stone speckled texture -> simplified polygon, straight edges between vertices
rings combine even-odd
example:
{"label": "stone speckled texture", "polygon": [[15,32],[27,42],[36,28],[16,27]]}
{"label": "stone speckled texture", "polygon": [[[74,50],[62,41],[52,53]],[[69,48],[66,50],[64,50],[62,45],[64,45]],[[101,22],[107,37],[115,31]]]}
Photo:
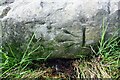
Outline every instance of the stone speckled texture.
{"label": "stone speckled texture", "polygon": [[56,50],[53,52],[55,57],[73,58],[74,57],[79,54],[86,54],[91,52],[89,48],[85,46],[96,44],[99,42],[101,35],[101,29],[103,18],[105,19],[105,23],[109,24],[108,25],[107,33],[106,38],[108,38],[112,35],[114,31],[118,30],[119,20],[119,16],[118,11],[119,13],[118,7],[118,3],[120,0],[4,0],[4,1],[0,3],[0,19],[2,30],[2,36],[3,43],[8,42],[15,42],[13,41],[20,42],[24,42],[28,39],[29,39],[32,33],[35,33],[35,38],[38,39],[43,39],[47,42],[51,41],[55,41],[54,45]]}

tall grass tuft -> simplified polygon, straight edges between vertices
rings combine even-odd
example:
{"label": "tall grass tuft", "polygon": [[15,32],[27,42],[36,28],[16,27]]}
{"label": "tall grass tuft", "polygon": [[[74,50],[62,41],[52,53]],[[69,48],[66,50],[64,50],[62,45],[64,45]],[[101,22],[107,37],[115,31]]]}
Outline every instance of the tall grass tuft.
{"label": "tall grass tuft", "polygon": [[118,72],[120,67],[120,36],[118,35],[117,35],[120,29],[119,29],[113,33],[111,37],[110,38],[106,40],[105,37],[106,37],[105,34],[106,36],[107,26],[104,25],[104,19],[103,22],[102,29],[103,27],[102,32],[102,34],[100,42],[100,46],[98,48],[99,52],[98,50],[97,56],[98,54],[100,56],[102,60],[101,59],[101,64],[109,65],[110,66],[106,69],[112,77],[113,78],[115,78],[119,76],[120,74],[120,72]]}
{"label": "tall grass tuft", "polygon": [[[36,42],[34,42],[34,39],[36,39],[34,38],[36,36],[33,34],[33,35],[27,44],[27,45],[20,45],[16,43],[16,44],[9,44],[8,43],[5,45],[5,47],[1,48],[1,51],[0,54],[2,54],[2,62],[0,63],[0,70],[2,70],[2,74],[0,75],[0,77],[7,77],[10,76],[12,74],[8,75],[8,73],[12,73],[12,72],[15,72],[17,70],[18,72],[16,73],[17,74],[16,76],[18,77],[17,75],[19,75],[20,78],[21,73],[19,73],[20,72],[26,69],[26,68],[28,65],[32,65],[32,62],[33,60],[39,60],[40,61],[41,60],[42,61],[42,60],[46,60],[50,56],[50,53],[47,54],[47,56],[42,57],[42,54],[44,54],[44,52],[49,52],[42,46],[42,44],[40,44],[38,45],[39,40],[36,41]],[[41,56],[39,56],[39,59],[38,58],[32,58],[33,53],[36,52],[37,50],[40,50],[39,53]],[[16,47],[16,45],[19,45],[19,47],[18,46]],[[40,51],[42,52],[41,54]],[[17,73],[19,73],[19,74],[17,74]],[[27,46],[25,47],[25,46]],[[23,47],[21,48],[21,47]],[[15,75],[14,76],[15,76]]]}
{"label": "tall grass tuft", "polygon": [[89,60],[91,61],[82,61],[82,65],[81,63],[79,67],[80,68],[81,74],[80,76],[83,78],[112,78],[116,79],[120,77],[120,36],[116,34],[118,33],[120,29],[119,29],[115,32],[114,32],[110,38],[106,39],[106,37],[108,26],[106,25],[105,24],[103,19],[102,29],[102,33],[100,41],[99,40],[98,50],[96,53],[95,51],[92,47],[93,52],[97,54],[94,55],[98,57],[94,57],[96,58]]}

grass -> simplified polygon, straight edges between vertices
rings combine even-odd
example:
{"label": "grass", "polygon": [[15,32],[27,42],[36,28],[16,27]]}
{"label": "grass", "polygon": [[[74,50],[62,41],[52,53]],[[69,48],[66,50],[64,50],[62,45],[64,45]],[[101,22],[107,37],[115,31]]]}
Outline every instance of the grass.
{"label": "grass", "polygon": [[[48,62],[46,61],[50,56],[53,49],[52,47],[47,47],[47,48],[40,43],[38,46],[39,39],[38,41],[34,40],[35,35],[33,35],[26,45],[17,44],[7,44],[1,48],[1,52],[0,53],[2,54],[1,59],[2,57],[2,61],[0,64],[0,70],[2,70],[2,74],[0,74],[0,77],[9,78],[38,78],[50,80],[53,78],[56,79],[61,79],[63,78],[68,80],[72,78],[117,78],[115,79],[120,78],[120,37],[116,37],[116,31],[111,38],[110,38],[106,40],[105,38],[106,36],[107,26],[104,25],[104,21],[102,27],[102,34],[101,39],[98,46],[98,50],[97,53],[91,45],[91,50],[95,53],[93,56],[93,58],[87,59],[75,59],[70,61],[70,63],[68,60],[68,64],[66,61],[62,61],[62,62],[60,66],[60,64],[59,61],[55,63]],[[42,55],[39,55],[39,57],[35,59],[33,53],[37,53],[38,50]],[[46,53],[48,54],[45,56],[41,56]],[[65,68],[66,69],[60,68],[61,66]],[[47,66],[47,67],[45,66],[46,64]],[[68,65],[67,67],[65,66]],[[32,65],[32,69],[31,67]],[[21,47],[18,47],[19,46]],[[50,64],[47,64],[48,63]],[[50,66],[51,65],[53,66]],[[34,67],[36,68],[33,68]]]}
{"label": "grass", "polygon": [[[91,48],[95,54],[94,58],[89,61],[81,61],[84,63],[80,64],[81,75],[82,78],[117,78],[115,79],[120,78],[120,37],[117,37],[116,34],[118,31],[114,32],[113,36],[112,36],[108,39],[106,41],[105,37],[106,37],[107,26],[104,25],[104,21],[103,23],[102,28],[102,34],[101,39],[99,43],[98,50],[98,52],[94,52],[96,51],[91,47]],[[89,77],[88,75],[89,73]]]}
{"label": "grass", "polygon": [[[15,44],[7,44],[1,48],[1,52],[0,53],[1,53],[2,63],[0,63],[0,68],[2,71],[2,75],[1,73],[0,77],[7,77],[11,75],[12,74],[8,75],[7,73],[11,73],[17,70],[18,72],[18,74],[16,73],[15,72],[14,76],[19,77],[24,73],[25,72],[21,72],[25,70],[28,65],[32,65],[32,61],[34,60],[38,60],[45,61],[50,55],[50,53],[45,57],[46,56],[42,57],[42,56],[38,59],[39,58],[34,58],[32,54],[38,50],[40,50],[38,51],[42,53],[40,54],[44,54],[43,52],[47,51],[46,52],[48,51],[44,49],[46,48],[43,48],[42,44],[37,45],[39,44],[37,43],[38,41],[35,43],[33,43],[33,40],[35,36],[34,34],[29,41],[29,42],[26,46],[26,48],[24,47],[19,44],[19,46],[17,43],[17,46],[15,42]],[[20,46],[24,48],[17,47]],[[31,46],[33,47],[30,47]],[[19,74],[19,76],[18,75]]]}

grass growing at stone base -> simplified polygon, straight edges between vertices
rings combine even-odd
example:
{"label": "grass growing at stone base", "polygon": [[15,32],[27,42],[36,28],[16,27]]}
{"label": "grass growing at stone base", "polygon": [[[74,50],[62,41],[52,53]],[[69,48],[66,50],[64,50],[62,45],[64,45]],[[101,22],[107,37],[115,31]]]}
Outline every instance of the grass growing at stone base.
{"label": "grass growing at stone base", "polygon": [[[2,52],[1,51],[2,57],[2,63],[0,63],[0,68],[2,71],[2,75],[1,73],[0,77],[11,78],[39,78],[48,80],[57,79],[63,79],[61,78],[68,80],[80,78],[120,78],[120,38],[115,36],[116,35],[110,36],[112,37],[107,40],[105,40],[105,38],[107,27],[103,26],[105,25],[103,24],[102,34],[100,42],[98,46],[98,50],[99,51],[95,52],[94,48],[91,47],[91,48],[94,53],[93,58],[87,59],[83,57],[82,59],[63,60],[53,60],[57,62],[54,62],[46,61],[48,57],[49,57],[52,50],[52,47],[48,48],[45,48],[42,44],[40,45],[37,44],[37,40],[35,45],[34,43],[34,46],[32,40],[33,42],[34,34],[27,44],[26,47],[21,46],[22,48],[14,46],[16,45],[7,44],[5,47],[1,48]],[[42,56],[38,59],[32,58],[32,56],[31,54],[36,52],[38,49],[43,55],[44,53],[45,52],[50,54],[45,57],[42,57]]]}
{"label": "grass growing at stone base", "polygon": [[78,76],[78,77],[82,78],[80,77],[85,78],[116,78],[114,79],[120,78],[120,37],[116,37],[116,35],[118,31],[114,32],[114,33],[110,38],[106,40],[105,37],[107,28],[108,27],[104,25],[104,21],[102,26],[103,30],[102,28],[102,34],[101,39],[99,43],[98,50],[98,52],[94,52],[96,51],[91,47],[91,48],[95,54],[92,59],[89,60],[91,61],[82,61],[83,63],[79,65],[80,72],[78,73],[82,74]]}
{"label": "grass growing at stone base", "polygon": [[118,37],[113,36],[109,39],[105,41],[104,39],[105,35],[105,33],[103,33],[100,43],[100,45],[98,47],[98,52],[95,52],[93,49],[93,53],[94,52],[96,56],[92,56],[94,57],[88,61],[80,61],[83,63],[79,65],[80,73],[79,71],[80,75],[79,77],[82,78],[80,77],[85,78],[112,78],[116,79],[120,78],[120,38]]}
{"label": "grass growing at stone base", "polygon": [[[10,76],[14,78],[14,77],[19,78],[20,78],[23,73],[22,71],[24,71],[27,67],[28,65],[32,65],[32,61],[35,60],[45,61],[50,55],[51,54],[50,52],[51,50],[49,49],[53,49],[51,47],[47,48],[43,48],[45,47],[41,44],[37,45],[39,44],[37,43],[39,40],[36,42],[32,42],[35,40],[33,40],[35,36],[36,35],[33,35],[27,44],[28,45],[20,44],[16,44],[18,43],[12,44],[10,44],[6,43],[1,49],[1,53],[0,51],[1,56],[0,57],[2,61],[2,63],[0,63],[0,70],[2,70],[2,74],[0,74],[0,77],[8,77]],[[38,49],[40,53],[41,51],[41,55],[45,54],[45,52],[49,54],[48,55],[42,56],[38,58],[34,58],[32,54],[36,52]],[[13,74],[10,73],[16,72],[17,70],[17,73]],[[38,53],[37,55],[39,56]]]}

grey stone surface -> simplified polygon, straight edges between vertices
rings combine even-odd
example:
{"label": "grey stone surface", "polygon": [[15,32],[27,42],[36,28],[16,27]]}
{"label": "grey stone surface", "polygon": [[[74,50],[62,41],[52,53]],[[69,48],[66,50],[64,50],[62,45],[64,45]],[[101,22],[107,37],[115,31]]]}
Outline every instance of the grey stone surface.
{"label": "grey stone surface", "polygon": [[0,22],[0,48],[2,45],[2,27]]}
{"label": "grey stone surface", "polygon": [[[26,39],[30,38],[31,33],[35,33],[35,38],[38,39],[42,38],[43,39],[48,42],[54,40],[55,42],[55,52],[52,53],[56,54],[53,56],[60,57],[71,58],[76,57],[79,53],[84,54],[90,53],[90,50],[87,46],[98,43],[100,39],[101,35],[101,30],[103,19],[104,17],[105,21],[105,22],[108,26],[106,38],[108,38],[112,35],[114,31],[118,30],[119,21],[118,17],[118,3],[120,0],[14,0],[9,0],[12,1],[6,0],[2,2],[1,1],[0,12],[0,21],[2,25],[3,37],[3,42],[13,42],[11,41],[21,42],[21,43],[26,41]],[[6,2],[4,2],[5,1],[10,2],[8,3],[10,4],[2,4]]]}
{"label": "grey stone surface", "polygon": [[0,5],[4,5],[9,4],[14,2],[16,0],[0,0]]}

